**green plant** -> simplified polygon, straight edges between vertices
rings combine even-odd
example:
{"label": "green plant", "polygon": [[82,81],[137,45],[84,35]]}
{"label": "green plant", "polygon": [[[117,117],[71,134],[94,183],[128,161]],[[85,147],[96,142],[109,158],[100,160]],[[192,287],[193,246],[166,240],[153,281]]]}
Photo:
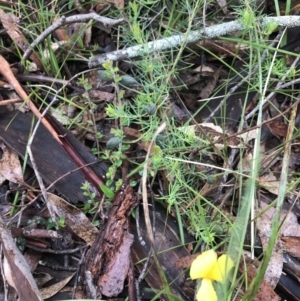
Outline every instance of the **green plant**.
{"label": "green plant", "polygon": [[23,252],[24,252],[24,251],[26,247],[26,239],[22,237],[18,237],[16,243],[17,241],[17,245],[20,251]]}
{"label": "green plant", "polygon": [[66,226],[65,222],[65,218],[63,217],[57,217],[56,222],[55,224],[51,218],[47,219],[45,223],[46,227],[48,230],[53,229],[60,230],[60,229],[65,227]]}
{"label": "green plant", "polygon": [[58,217],[56,218],[56,222],[55,224],[51,218],[46,219],[38,216],[36,216],[31,220],[30,218],[27,222],[28,226],[29,225],[32,223],[36,223],[34,224],[45,226],[47,230],[54,229],[59,230],[65,227],[66,226],[65,221],[66,220],[62,217]]}
{"label": "green plant", "polygon": [[83,190],[83,195],[87,196],[88,198],[87,202],[84,205],[82,209],[83,212],[86,213],[92,214],[96,212],[97,212],[97,210],[99,205],[99,201],[96,201],[96,192],[92,192],[91,189],[90,183],[86,182],[81,186],[82,192]]}

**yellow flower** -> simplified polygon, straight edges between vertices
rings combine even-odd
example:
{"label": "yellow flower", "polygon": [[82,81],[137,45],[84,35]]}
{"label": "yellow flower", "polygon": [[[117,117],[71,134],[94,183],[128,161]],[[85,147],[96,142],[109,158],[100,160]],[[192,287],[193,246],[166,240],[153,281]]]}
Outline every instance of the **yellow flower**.
{"label": "yellow flower", "polygon": [[198,301],[217,301],[217,295],[215,289],[213,288],[212,281],[209,279],[207,279],[203,278],[199,289],[196,296],[197,300]]}
{"label": "yellow flower", "polygon": [[197,301],[217,301],[217,295],[213,286],[212,281],[224,282],[227,278],[230,271],[234,265],[232,259],[227,255],[223,255],[218,258],[216,252],[213,250],[209,250],[204,252],[195,259],[191,265],[190,274],[191,279],[202,279],[200,287],[197,293]]}

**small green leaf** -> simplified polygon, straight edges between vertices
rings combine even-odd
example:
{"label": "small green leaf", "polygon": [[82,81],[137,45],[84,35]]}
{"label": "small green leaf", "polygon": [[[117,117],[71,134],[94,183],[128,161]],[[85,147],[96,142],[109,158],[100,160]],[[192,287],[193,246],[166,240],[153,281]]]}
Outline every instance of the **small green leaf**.
{"label": "small green leaf", "polygon": [[111,61],[107,61],[103,63],[102,66],[107,70],[111,70],[113,65],[113,62]]}
{"label": "small green leaf", "polygon": [[118,137],[113,137],[109,139],[106,143],[106,145],[107,149],[112,150],[118,147],[122,141],[123,140]]}
{"label": "small green leaf", "polygon": [[139,85],[138,81],[136,79],[129,75],[125,74],[126,75],[122,75],[119,81],[120,84],[126,87],[128,86],[135,85]]}
{"label": "small green leaf", "polygon": [[137,181],[131,181],[130,184],[131,187],[135,187],[137,185]]}
{"label": "small green leaf", "polygon": [[107,198],[108,197],[110,199],[112,199],[114,196],[115,195],[113,191],[105,185],[104,184],[100,184],[100,188]]}
{"label": "small green leaf", "polygon": [[98,70],[97,73],[100,79],[106,81],[112,81],[113,79],[113,73],[112,75],[109,71],[103,70]]}

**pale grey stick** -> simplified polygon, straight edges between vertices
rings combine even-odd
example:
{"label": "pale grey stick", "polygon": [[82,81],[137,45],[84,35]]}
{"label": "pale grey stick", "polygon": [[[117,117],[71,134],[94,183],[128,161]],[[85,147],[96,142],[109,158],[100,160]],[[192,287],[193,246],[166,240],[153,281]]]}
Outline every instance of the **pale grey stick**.
{"label": "pale grey stick", "polygon": [[[89,68],[95,68],[100,66],[107,61],[116,61],[124,59],[133,58],[147,54],[172,48],[189,43],[194,43],[202,39],[210,39],[225,35],[233,32],[245,30],[245,25],[238,20],[207,27],[199,30],[177,35],[163,39],[153,41],[143,45],[136,45],[125,49],[114,51],[110,53],[98,55],[90,58],[89,61]],[[258,19],[262,26],[268,25],[269,23],[273,22],[279,26],[293,27],[300,26],[300,16],[281,16],[279,17],[265,17],[261,19]]]}
{"label": "pale grey stick", "polygon": [[24,60],[27,60],[32,53],[35,46],[42,42],[49,35],[57,29],[64,25],[79,22],[86,22],[92,20],[96,21],[102,24],[106,27],[110,27],[118,25],[124,21],[124,19],[116,19],[116,20],[105,17],[103,17],[94,12],[86,14],[81,14],[68,17],[63,16],[58,20],[55,22],[50,26],[31,43],[28,49],[24,52],[23,57]]}

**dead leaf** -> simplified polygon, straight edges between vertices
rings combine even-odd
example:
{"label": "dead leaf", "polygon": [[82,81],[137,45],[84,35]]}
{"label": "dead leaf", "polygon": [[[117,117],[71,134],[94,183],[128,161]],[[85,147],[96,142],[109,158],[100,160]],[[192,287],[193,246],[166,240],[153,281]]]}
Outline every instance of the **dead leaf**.
{"label": "dead leaf", "polygon": [[[297,236],[297,233],[298,235],[300,229],[300,225],[298,223],[298,218],[296,214],[292,211],[289,210],[289,206],[288,208],[284,207],[281,212],[280,216],[280,220],[282,223],[280,231],[280,235],[285,236]],[[274,217],[275,209],[276,208],[272,207],[267,211],[264,213],[272,220]],[[265,202],[261,201],[260,205],[263,210],[267,205]]]}
{"label": "dead leaf", "polygon": [[[69,35],[68,35],[66,27],[64,26],[65,27],[61,27],[55,30],[54,32],[58,41],[62,42],[63,41],[68,41],[69,39]],[[53,21],[54,22],[60,19],[60,15],[58,14],[57,14]]]}
{"label": "dead leaf", "polygon": [[[20,19],[13,14],[11,13],[6,14],[1,8],[0,10],[0,18],[3,26],[7,32],[7,33],[11,38],[24,52],[28,49],[28,45],[26,42],[26,40],[17,25]],[[30,58],[36,65],[39,69],[42,69],[42,65],[40,61],[35,54],[30,54]]]}
{"label": "dead leaf", "polygon": [[63,280],[50,286],[43,288],[40,291],[43,298],[43,299],[47,299],[53,296],[57,293],[64,287],[66,286],[66,285],[71,279],[75,274],[76,272],[70,275],[70,276]]}
{"label": "dead leaf", "polygon": [[1,141],[0,146],[3,152],[2,157],[0,161],[0,178],[1,184],[3,183],[3,179],[5,179],[14,183],[20,183],[24,182],[23,180],[23,176],[22,169],[18,156],[13,152],[2,142]]}
{"label": "dead leaf", "polygon": [[127,136],[131,139],[138,139],[138,146],[142,149],[146,151],[148,151],[149,147],[151,146],[150,154],[151,156],[154,155],[155,143],[151,144],[150,142],[139,139],[141,136],[141,132],[138,130],[133,128],[125,127],[123,129],[124,133]]}
{"label": "dead leaf", "polygon": [[277,160],[281,160],[280,157],[280,152],[279,154],[278,150],[274,150],[276,151],[271,151],[270,153],[266,153],[262,154],[261,161],[260,166],[261,164],[261,169],[264,170],[267,168],[270,169],[279,161]]}
{"label": "dead leaf", "polygon": [[212,123],[199,123],[201,124],[179,127],[178,126],[178,130],[182,131],[184,134],[190,136],[188,137],[204,140],[213,143],[214,147],[220,150],[224,149],[224,147],[239,148],[244,147],[244,143],[240,143],[243,141],[237,137],[231,137],[225,133],[221,127]]}
{"label": "dead leaf", "polygon": [[291,256],[299,259],[300,257],[300,237],[298,236],[282,236],[281,239],[282,240],[284,241],[285,247],[286,252]]}
{"label": "dead leaf", "polygon": [[117,8],[122,9],[124,8],[124,0],[106,0],[106,2],[111,3],[113,3]]}
{"label": "dead leaf", "polygon": [[0,238],[2,245],[4,254],[5,262],[4,267],[5,275],[10,285],[14,287],[18,294],[20,301],[25,301],[29,300],[34,301],[43,301],[35,281],[31,273],[30,268],[27,263],[23,256],[20,252],[15,243],[9,232],[6,227],[0,215]]}
{"label": "dead leaf", "polygon": [[57,215],[64,218],[66,223],[72,230],[76,234],[80,237],[90,245],[92,245],[99,231],[92,224],[83,212],[74,206],[54,194],[48,193],[48,198],[51,203],[53,208]]}
{"label": "dead leaf", "polygon": [[266,124],[269,129],[275,136],[286,137],[288,129],[288,125],[285,123],[277,121],[267,122]]}
{"label": "dead leaf", "polygon": [[230,41],[213,39],[212,40],[204,39],[206,40],[202,40],[197,43],[202,48],[204,48],[214,53],[219,57],[235,57],[240,60],[242,59],[241,57],[245,50],[250,48],[249,47],[249,46],[245,44],[241,44],[237,45],[238,44]]}
{"label": "dead leaf", "polygon": [[209,98],[212,93],[214,90],[216,86],[216,84],[219,78],[222,68],[223,67],[219,67],[215,72],[211,80],[209,80],[208,84],[203,88],[199,95],[201,99],[205,99]]}
{"label": "dead leaf", "polygon": [[225,15],[227,14],[227,1],[225,0],[217,0],[217,2]]}
{"label": "dead leaf", "polygon": [[186,256],[177,260],[176,265],[175,263],[176,268],[187,268],[191,267],[192,262],[195,260],[200,253],[195,253],[197,254],[191,254],[193,255]]}
{"label": "dead leaf", "polygon": [[213,68],[210,66],[203,64],[204,65],[200,65],[192,70],[194,72],[201,72],[201,75],[204,76],[212,76],[214,74],[215,70],[215,68]]}
{"label": "dead leaf", "polygon": [[259,185],[263,187],[263,188],[276,195],[278,195],[279,191],[279,187],[280,183],[277,179],[272,172],[267,172],[269,173],[266,173],[260,177],[259,178]]}
{"label": "dead leaf", "polygon": [[89,93],[89,97],[92,99],[93,103],[97,104],[103,102],[107,102],[111,103],[114,99],[116,94],[94,89],[93,89],[88,92]]}
{"label": "dead leaf", "polygon": [[257,138],[257,129],[253,129],[251,130],[250,130],[241,134],[237,133],[236,137],[238,138],[242,138],[244,142],[244,143],[248,143],[251,140]]}
{"label": "dead leaf", "polygon": [[[280,278],[282,272],[283,264],[283,246],[281,241],[277,240],[273,250],[271,258],[264,278],[274,289],[277,284]],[[272,221],[274,217],[275,210],[276,209],[272,207],[262,215],[257,218],[257,230],[263,246],[264,251],[269,243],[269,237],[270,237]],[[282,210],[281,215],[279,220],[283,222],[280,231],[280,235],[289,236],[295,235],[298,231],[299,225],[297,221],[297,217],[292,211]],[[262,210],[268,205],[261,201],[260,206],[261,210]]]}
{"label": "dead leaf", "polygon": [[[36,278],[35,277],[36,281],[36,282],[39,288],[40,288],[45,284],[54,278],[49,274],[47,273],[35,273],[35,276],[39,276]],[[44,296],[43,297],[44,299]]]}
{"label": "dead leaf", "polygon": [[[274,288],[270,285],[269,285],[265,279],[263,279],[260,286],[258,291],[254,299],[254,301],[271,301],[269,300],[275,301],[279,301],[280,299],[278,295],[274,292]],[[256,275],[256,268],[255,264],[249,264],[247,266],[247,278],[248,284],[250,284]],[[241,273],[244,273],[244,262],[242,262],[239,269]],[[238,298],[237,300],[242,300]],[[249,259],[246,260],[249,261]]]}
{"label": "dead leaf", "polygon": [[23,255],[30,268],[31,272],[34,272],[38,265],[40,259],[41,259],[42,254],[43,253],[39,252],[29,249],[27,249]]}
{"label": "dead leaf", "polygon": [[[274,289],[279,281],[282,272],[283,266],[283,262],[282,243],[278,240],[277,240],[274,247],[264,278],[267,283]],[[270,237],[272,221],[267,214],[263,214],[257,218],[257,223],[256,221],[259,236],[264,250],[266,250],[269,243],[269,237]]]}

